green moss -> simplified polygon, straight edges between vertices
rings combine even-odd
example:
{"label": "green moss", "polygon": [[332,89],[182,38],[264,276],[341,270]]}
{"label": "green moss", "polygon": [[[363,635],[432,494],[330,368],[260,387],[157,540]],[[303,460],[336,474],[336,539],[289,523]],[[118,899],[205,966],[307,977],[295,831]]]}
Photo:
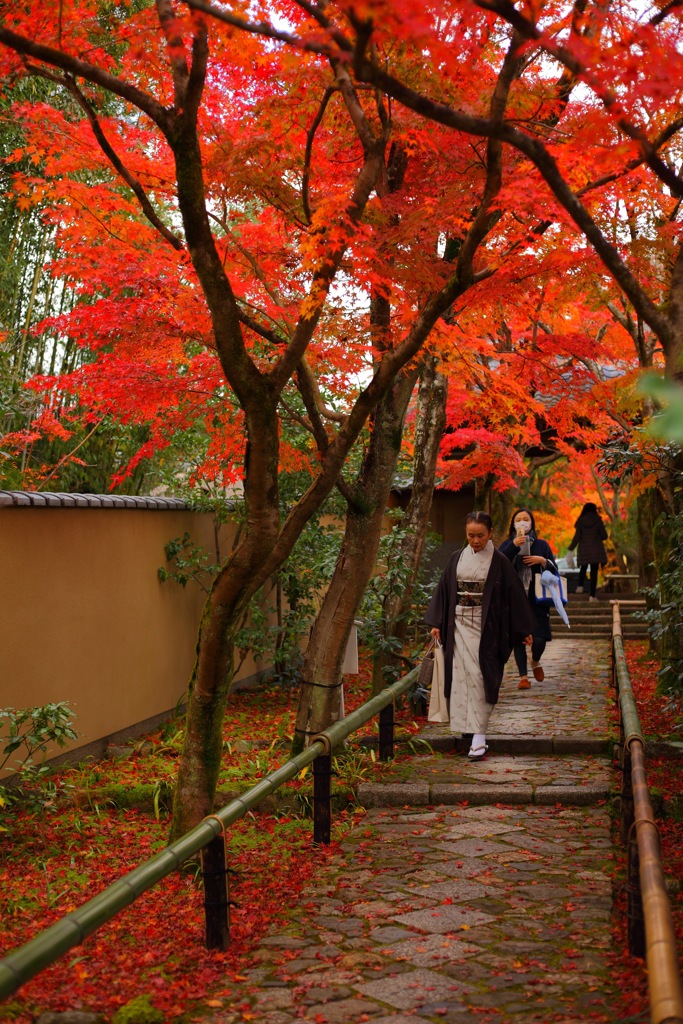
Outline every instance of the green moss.
{"label": "green moss", "polygon": [[140,783],[133,785],[127,785],[123,783],[114,783],[89,788],[87,795],[90,805],[111,806],[122,809],[139,809],[154,812],[156,804],[160,810],[165,811],[169,810],[172,796],[172,786],[169,782],[155,783]]}
{"label": "green moss", "polygon": [[164,1024],[165,1016],[162,1012],[154,1008],[146,994],[137,997],[118,1010],[112,1019],[112,1024]]}
{"label": "green moss", "polygon": [[8,1021],[14,1020],[21,1015],[24,1014],[26,1009],[24,1005],[16,1001],[13,1001],[3,1006],[3,1013],[7,1016],[4,1018]]}

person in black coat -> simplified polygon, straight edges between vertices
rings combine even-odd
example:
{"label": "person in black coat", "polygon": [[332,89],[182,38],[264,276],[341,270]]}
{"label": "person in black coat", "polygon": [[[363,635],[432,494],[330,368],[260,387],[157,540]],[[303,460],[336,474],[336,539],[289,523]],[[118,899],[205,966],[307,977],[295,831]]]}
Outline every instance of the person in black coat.
{"label": "person in black coat", "polygon": [[607,531],[594,503],[587,501],[575,523],[575,533],[569,548],[572,552],[578,545],[578,564],[580,569],[579,582],[575,593],[583,593],[588,568],[590,565],[590,591],[589,602],[597,602],[596,592],[598,575],[598,566],[607,564],[607,553],[603,542],[607,537]]}
{"label": "person in black coat", "polygon": [[[539,682],[544,680],[544,669],[540,663],[547,643],[552,640],[549,606],[537,603],[535,596],[535,576],[547,569],[559,577],[559,571],[555,563],[551,549],[547,542],[538,538],[533,514],[528,508],[520,508],[514,512],[510,522],[509,537],[500,547],[500,552],[509,559],[522,582],[535,623],[532,633],[531,666],[534,677]],[[528,674],[527,651],[524,643],[515,643],[514,654],[519,674],[519,689],[528,689],[530,685]]]}
{"label": "person in black coat", "polygon": [[432,627],[431,635],[444,645],[444,695],[449,705],[451,730],[471,739],[469,758],[479,760],[486,755],[486,732],[489,716],[498,700],[505,665],[515,644],[526,639],[529,644],[535,621],[529,609],[519,577],[508,560],[493,546],[491,517],[486,512],[471,512],[465,523],[467,544],[451,555],[427,610],[425,620]]}

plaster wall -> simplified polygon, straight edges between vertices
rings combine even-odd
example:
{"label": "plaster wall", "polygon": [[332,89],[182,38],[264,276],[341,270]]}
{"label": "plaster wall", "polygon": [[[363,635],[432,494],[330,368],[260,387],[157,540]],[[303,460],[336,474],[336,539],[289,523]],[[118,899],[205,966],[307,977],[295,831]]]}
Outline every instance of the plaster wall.
{"label": "plaster wall", "polygon": [[[173,581],[160,582],[156,570],[165,563],[164,544],[188,531],[194,541],[213,552],[216,547],[211,517],[186,510],[137,508],[11,507],[0,507],[0,707],[28,707],[67,699],[75,709],[78,740],[70,746],[98,755],[108,741],[120,734],[153,726],[183,699],[193,665],[197,631],[206,594],[191,582],[184,589]],[[253,677],[264,667],[247,658],[238,678]],[[219,538],[223,552],[227,551],[235,528],[230,523]]]}

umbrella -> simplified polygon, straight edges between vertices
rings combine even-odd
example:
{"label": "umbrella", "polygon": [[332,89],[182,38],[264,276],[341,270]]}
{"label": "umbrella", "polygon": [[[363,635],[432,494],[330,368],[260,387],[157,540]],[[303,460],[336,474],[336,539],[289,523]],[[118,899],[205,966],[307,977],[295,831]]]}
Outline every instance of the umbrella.
{"label": "umbrella", "polygon": [[558,613],[569,629],[570,627],[566,610],[562,602],[560,587],[559,577],[548,570],[544,570],[541,574],[541,582],[549,591],[556,609]]}

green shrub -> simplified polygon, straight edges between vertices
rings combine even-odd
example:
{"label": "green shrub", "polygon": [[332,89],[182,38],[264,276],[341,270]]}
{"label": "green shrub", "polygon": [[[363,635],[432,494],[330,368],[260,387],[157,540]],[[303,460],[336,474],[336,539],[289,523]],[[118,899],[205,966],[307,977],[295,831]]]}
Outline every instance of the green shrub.
{"label": "green shrub", "polygon": [[[68,741],[77,739],[77,733],[72,727],[73,712],[66,701],[18,710],[11,708],[0,709],[0,741],[4,757],[0,763],[0,771],[6,772],[5,779],[11,774],[18,776],[18,784],[10,788],[0,783],[0,807],[11,804],[18,795],[28,799],[34,809],[41,809],[53,802],[56,795],[56,785],[48,779],[50,769],[44,763],[49,743],[55,743],[62,748]],[[14,758],[14,764],[8,764],[12,755],[18,752],[21,756]],[[36,754],[40,756],[36,763]]]}

